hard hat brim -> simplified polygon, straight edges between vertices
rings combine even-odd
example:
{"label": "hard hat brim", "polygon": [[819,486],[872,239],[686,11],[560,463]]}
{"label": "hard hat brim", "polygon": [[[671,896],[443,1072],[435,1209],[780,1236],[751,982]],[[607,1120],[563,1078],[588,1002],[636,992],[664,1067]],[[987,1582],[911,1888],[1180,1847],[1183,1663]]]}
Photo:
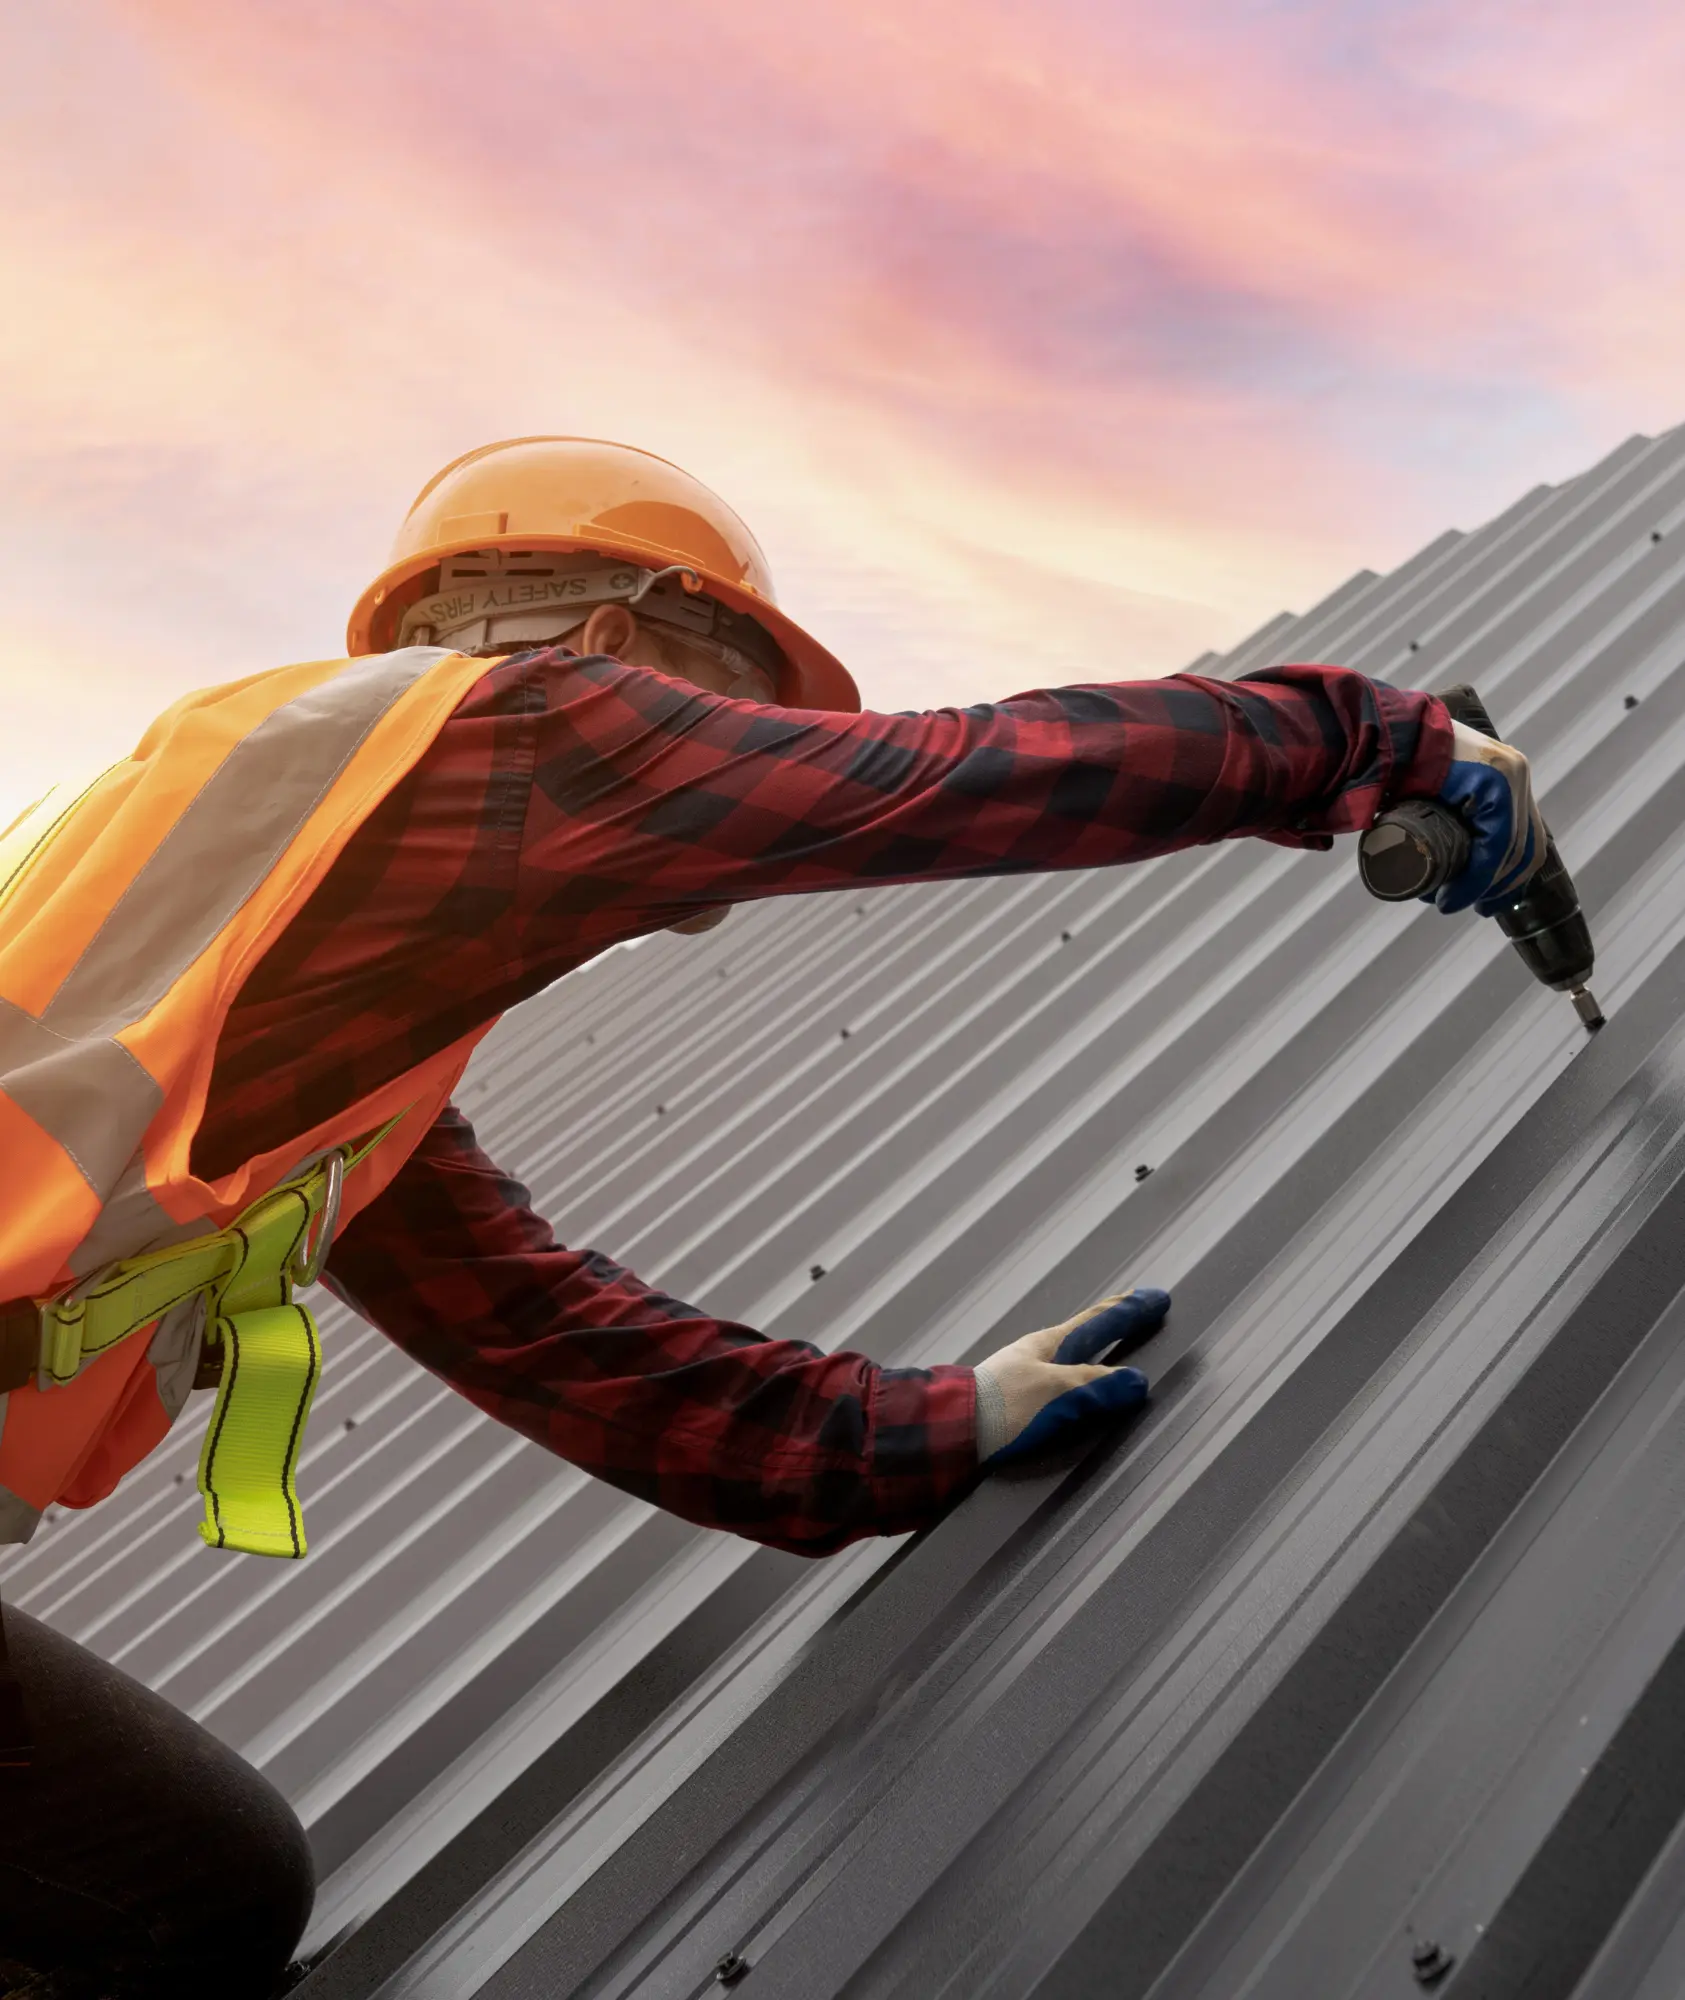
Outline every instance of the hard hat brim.
{"label": "hard hat brim", "polygon": [[[672,552],[629,536],[585,539],[539,534],[481,536],[432,547],[390,565],[365,591],[352,611],[347,630],[347,653],[353,657],[389,649],[406,608],[427,592],[426,577],[449,557],[500,545],[570,554],[593,554],[655,570],[672,564]],[[691,563],[707,595],[762,626],[778,646],[786,664],[779,676],[778,699],[782,706],[852,713],[862,709],[858,687],[843,664],[763,595]]]}

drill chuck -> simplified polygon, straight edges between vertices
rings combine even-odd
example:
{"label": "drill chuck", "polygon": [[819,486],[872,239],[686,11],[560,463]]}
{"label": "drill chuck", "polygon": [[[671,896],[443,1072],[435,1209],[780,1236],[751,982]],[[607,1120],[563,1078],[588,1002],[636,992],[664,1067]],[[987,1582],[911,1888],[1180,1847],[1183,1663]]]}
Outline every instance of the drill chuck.
{"label": "drill chuck", "polygon": [[[1586,985],[1595,963],[1594,946],[1571,879],[1548,835],[1545,859],[1533,876],[1493,914],[1533,976],[1554,989],[1568,993],[1588,1030],[1602,1025],[1603,1017]],[[1359,841],[1359,870],[1365,885],[1379,899],[1396,901],[1430,898],[1467,868],[1472,844],[1470,829],[1456,812],[1433,801],[1410,799],[1380,815]],[[1439,695],[1455,719],[1496,739],[1498,734],[1473,688],[1459,685]]]}

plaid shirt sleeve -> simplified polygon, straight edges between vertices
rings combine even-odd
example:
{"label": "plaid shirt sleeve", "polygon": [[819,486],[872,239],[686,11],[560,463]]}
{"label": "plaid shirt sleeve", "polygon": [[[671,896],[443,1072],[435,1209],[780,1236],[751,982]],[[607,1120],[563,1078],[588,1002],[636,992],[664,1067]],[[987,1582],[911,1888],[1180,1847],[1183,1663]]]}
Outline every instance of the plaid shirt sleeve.
{"label": "plaid shirt sleeve", "polygon": [[765,708],[704,693],[684,683],[605,659],[553,661],[538,655],[523,670],[541,683],[544,720],[520,863],[528,908],[545,923],[562,913],[588,938],[605,943],[717,902],[885,883],[1110,865],[1250,833],[1310,847],[1366,825],[1384,801],[1441,786],[1449,763],[1449,730],[1439,704],[1336,669],[1289,665],[1232,684],[1185,675],[1141,683],[1065,687],[1020,695],[998,704],[909,714],[846,715]]}
{"label": "plaid shirt sleeve", "polygon": [[830,1356],[803,1342],[770,1340],[655,1290],[597,1251],[564,1249],[531,1207],[527,1189],[499,1171],[478,1147],[466,1117],[448,1108],[388,1188],[350,1223],[329,1256],[329,1287],[419,1361],[486,1412],[604,1480],[681,1517],[803,1554],[823,1555],[860,1536],[900,1533],[929,1524],[975,1471],[973,1374],[969,1368],[896,1369],[844,1351]]}
{"label": "plaid shirt sleeve", "polygon": [[[309,1127],[614,944],[721,903],[874,884],[1110,865],[1244,834],[1310,847],[1365,825],[1385,802],[1438,791],[1449,767],[1450,725],[1440,704],[1331,667],[1289,666],[1232,683],[1190,677],[1034,691],[997,704],[910,714],[837,715],[737,703],[648,670],[550,648],[499,662],[462,703],[421,762],[353,836],[322,883],[248,979],[225,1024],[192,1163],[207,1178]],[[385,1195],[350,1226],[332,1269],[369,1318],[482,1407],[603,1477],[694,1519],[809,1552],[929,1523],[976,1470],[969,1370],[899,1371],[762,1337],[661,1296],[600,1255],[560,1250],[519,1189],[483,1160],[460,1118],[447,1117]]]}

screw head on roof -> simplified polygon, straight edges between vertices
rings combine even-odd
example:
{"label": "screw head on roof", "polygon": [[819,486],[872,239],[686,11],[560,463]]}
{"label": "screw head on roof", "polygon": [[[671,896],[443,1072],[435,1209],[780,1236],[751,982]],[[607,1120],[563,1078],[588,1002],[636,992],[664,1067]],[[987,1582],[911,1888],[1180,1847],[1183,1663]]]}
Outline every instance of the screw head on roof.
{"label": "screw head on roof", "polygon": [[1636,708],[1639,704],[1639,697],[1629,694],[1624,697],[1623,706],[1626,710],[1631,710]]}
{"label": "screw head on roof", "polygon": [[1408,645],[1408,650],[1413,653],[1418,652],[1421,648],[1421,641],[1412,639]]}
{"label": "screw head on roof", "polygon": [[1137,1183],[1142,1182],[1152,1174],[1153,1170],[1152,1166],[1147,1164],[1138,1164],[1134,1171],[1134,1177]]}
{"label": "screw head on roof", "polygon": [[749,1963],[739,1952],[734,1950],[726,1953],[716,1964],[714,1971],[715,1980],[721,1985],[728,1986],[736,1983],[744,1977],[750,1968]]}
{"label": "screw head on roof", "polygon": [[1663,538],[1663,534],[1661,530],[1652,530],[1650,540],[1654,543],[1659,543]]}
{"label": "screw head on roof", "polygon": [[1447,1953],[1436,1941],[1426,1940],[1412,1951],[1412,1966],[1417,1983],[1425,1988],[1435,1987],[1447,1977],[1456,1964],[1454,1955]]}
{"label": "screw head on roof", "polygon": [[826,1269],[822,1264],[816,1263],[810,1266],[810,1281],[817,1282],[826,1275]]}
{"label": "screw head on roof", "polygon": [[1061,931],[1061,942],[1071,942],[1073,934],[1069,929]]}

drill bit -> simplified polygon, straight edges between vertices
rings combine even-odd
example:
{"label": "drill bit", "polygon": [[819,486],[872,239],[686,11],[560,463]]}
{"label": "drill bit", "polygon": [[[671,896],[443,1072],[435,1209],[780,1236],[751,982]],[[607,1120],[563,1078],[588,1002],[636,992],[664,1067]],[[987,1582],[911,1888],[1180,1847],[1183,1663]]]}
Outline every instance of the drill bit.
{"label": "drill bit", "polygon": [[1579,1017],[1589,1031],[1594,1032],[1604,1024],[1605,1017],[1599,1005],[1586,986],[1579,985],[1570,989],[1569,996]]}

